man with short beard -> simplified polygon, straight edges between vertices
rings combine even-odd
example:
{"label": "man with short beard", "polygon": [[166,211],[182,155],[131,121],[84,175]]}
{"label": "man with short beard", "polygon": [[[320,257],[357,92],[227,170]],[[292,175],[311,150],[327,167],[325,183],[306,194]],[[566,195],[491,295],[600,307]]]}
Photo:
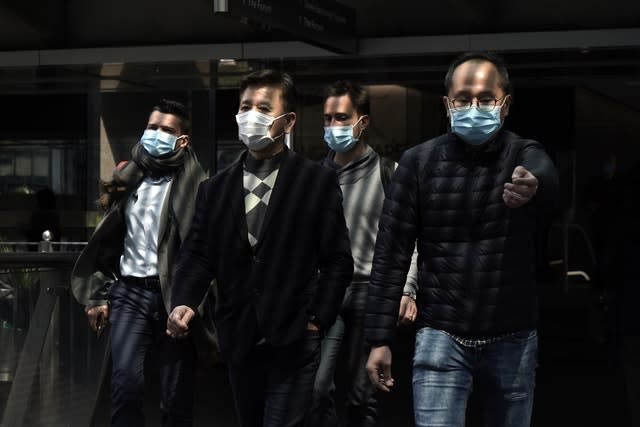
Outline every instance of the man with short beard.
{"label": "man with short beard", "polygon": [[[337,320],[327,332],[323,340],[321,359],[314,386],[314,397],[307,427],[336,427],[342,425],[350,427],[372,427],[376,425],[378,405],[374,386],[370,383],[366,371],[368,354],[364,341],[364,319],[371,268],[379,219],[385,195],[397,165],[393,160],[380,156],[367,142],[367,134],[371,122],[369,91],[364,87],[348,80],[339,80],[329,85],[325,91],[324,114],[324,140],[330,150],[323,164],[337,172],[343,196],[343,207],[350,237],[351,249],[354,262],[354,277],[345,294]],[[417,276],[417,265],[414,257],[400,304],[398,323],[404,325],[412,325],[417,313],[415,301]],[[341,423],[339,419],[340,405],[336,400],[336,386],[342,384],[345,391],[345,420]],[[338,373],[344,373],[342,381],[337,381]]]}
{"label": "man with short beard", "polygon": [[[73,269],[71,281],[73,294],[80,303],[84,304],[90,327],[100,334],[110,324],[112,366],[111,387],[111,426],[145,426],[143,407],[145,355],[154,347],[160,374],[161,392],[161,426],[191,426],[196,353],[210,359],[216,350],[212,322],[204,322],[199,315],[194,324],[194,339],[175,340],[165,335],[167,315],[171,297],[171,284],[174,262],[179,248],[189,229],[193,215],[196,187],[206,177],[190,145],[188,113],[181,103],[163,99],[152,111],[141,139],[133,148],[131,161],[123,162],[116,168],[112,181],[104,183],[100,203],[107,213],[96,229]],[[203,295],[198,304],[201,316],[211,294]]]}

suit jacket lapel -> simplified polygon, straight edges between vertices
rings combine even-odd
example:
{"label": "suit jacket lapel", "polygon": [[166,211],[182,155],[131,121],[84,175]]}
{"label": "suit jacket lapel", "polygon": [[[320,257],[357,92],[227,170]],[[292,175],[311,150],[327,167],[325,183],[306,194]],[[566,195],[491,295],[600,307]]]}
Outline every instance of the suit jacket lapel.
{"label": "suit jacket lapel", "polygon": [[287,150],[283,155],[276,180],[269,202],[258,240],[255,250],[257,251],[261,245],[272,220],[276,213],[280,204],[284,202],[283,199],[288,192],[288,189],[292,180],[291,176],[295,170],[295,161],[294,154],[290,151]]}

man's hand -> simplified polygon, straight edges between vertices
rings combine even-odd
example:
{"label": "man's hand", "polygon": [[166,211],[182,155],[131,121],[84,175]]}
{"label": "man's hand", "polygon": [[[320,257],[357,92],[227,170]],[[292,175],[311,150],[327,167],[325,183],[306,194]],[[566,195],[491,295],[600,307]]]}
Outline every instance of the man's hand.
{"label": "man's hand", "polygon": [[188,325],[196,313],[189,307],[184,305],[182,305],[174,308],[168,317],[166,333],[173,338],[183,338],[187,336],[189,332],[189,328]]}
{"label": "man's hand", "polygon": [[407,326],[413,324],[417,316],[417,306],[415,301],[411,296],[403,295],[401,300],[398,319],[398,324]]}
{"label": "man's hand", "polygon": [[392,354],[390,348],[386,345],[373,347],[370,352],[369,358],[367,364],[367,371],[370,379],[377,389],[388,392],[394,384],[394,380],[391,375],[391,366]]}
{"label": "man's hand", "polygon": [[529,202],[536,194],[538,186],[538,179],[530,172],[522,166],[517,166],[512,173],[512,183],[504,183],[503,199],[506,205],[510,208],[518,208]]}
{"label": "man's hand", "polygon": [[92,330],[99,333],[106,327],[109,316],[109,306],[106,304],[99,305],[87,305],[85,308],[85,312],[87,316],[89,324]]}

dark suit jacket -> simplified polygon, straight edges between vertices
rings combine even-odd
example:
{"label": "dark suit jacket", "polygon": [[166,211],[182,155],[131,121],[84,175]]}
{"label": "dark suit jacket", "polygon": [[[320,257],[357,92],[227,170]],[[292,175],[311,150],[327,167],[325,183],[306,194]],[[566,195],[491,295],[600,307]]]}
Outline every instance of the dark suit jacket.
{"label": "dark suit jacket", "polygon": [[233,363],[241,363],[251,348],[263,337],[274,346],[287,345],[302,337],[310,316],[315,316],[323,330],[334,324],[346,288],[353,276],[353,262],[342,207],[342,196],[335,172],[305,159],[287,150],[283,157],[256,248],[249,245],[243,193],[243,165],[247,152],[235,163],[200,185],[192,228],[180,252],[177,270],[174,277],[172,306],[185,305],[195,309],[212,278],[216,279],[218,296],[215,317],[222,357]]}

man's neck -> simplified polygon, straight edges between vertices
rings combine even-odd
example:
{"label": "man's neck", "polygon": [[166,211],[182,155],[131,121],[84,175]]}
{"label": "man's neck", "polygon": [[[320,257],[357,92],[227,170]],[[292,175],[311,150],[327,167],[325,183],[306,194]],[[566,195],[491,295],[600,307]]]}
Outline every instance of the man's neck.
{"label": "man's neck", "polygon": [[284,150],[285,146],[284,141],[283,143],[283,138],[279,138],[264,149],[259,151],[249,150],[250,155],[259,160],[270,158],[278,154]]}
{"label": "man's neck", "polygon": [[340,166],[344,166],[353,161],[359,158],[366,153],[366,144],[363,142],[357,142],[355,146],[350,150],[346,152],[336,152],[333,161]]}

